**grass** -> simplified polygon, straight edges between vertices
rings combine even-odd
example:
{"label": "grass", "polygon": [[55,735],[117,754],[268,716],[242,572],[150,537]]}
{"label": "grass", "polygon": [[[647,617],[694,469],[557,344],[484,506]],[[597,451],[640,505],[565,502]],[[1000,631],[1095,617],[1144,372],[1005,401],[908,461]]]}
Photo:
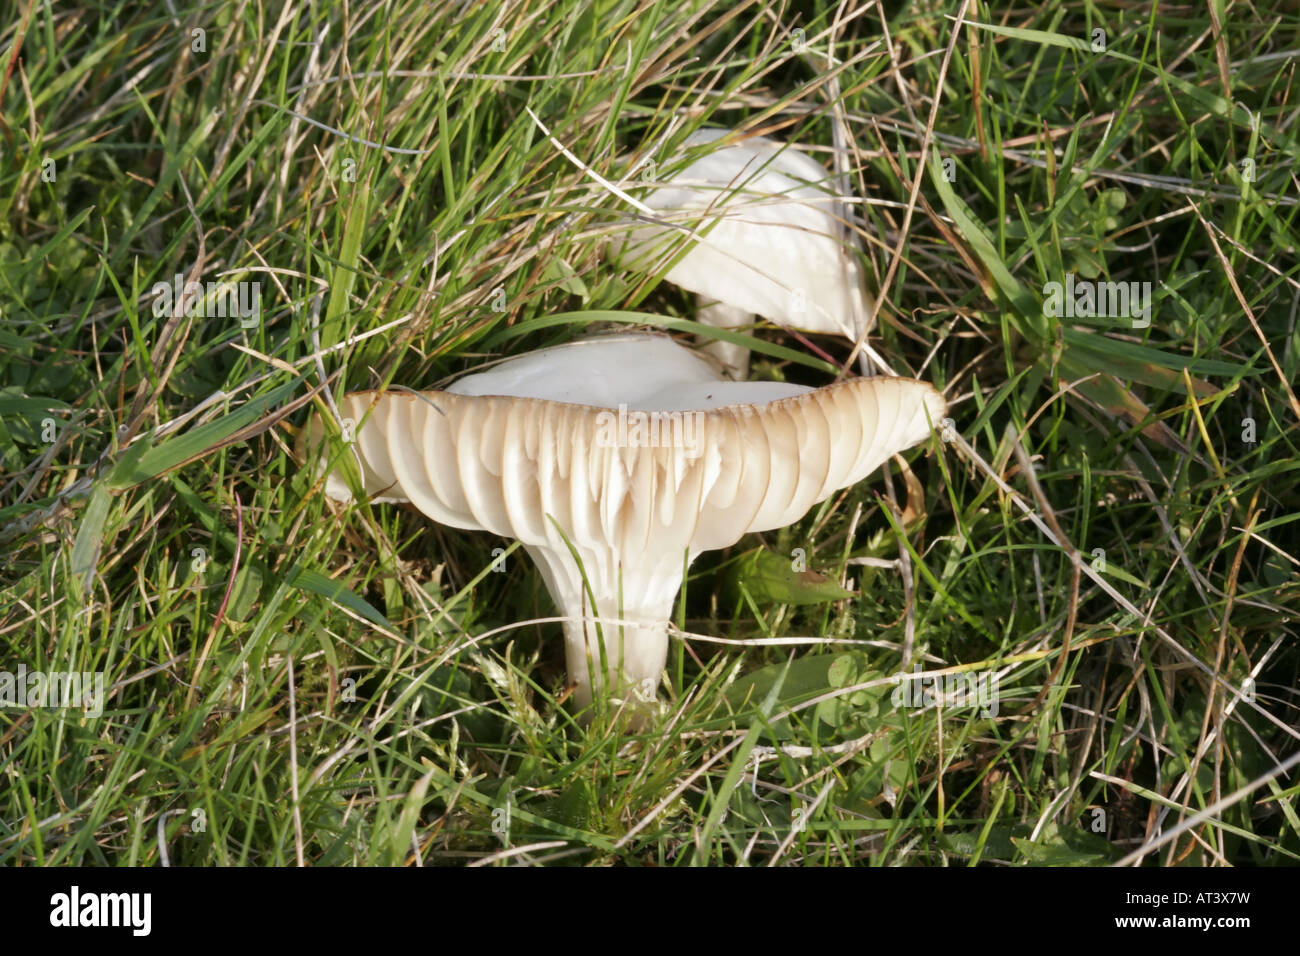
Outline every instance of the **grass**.
{"label": "grass", "polygon": [[[303,5],[24,3],[2,28],[0,214],[0,670],[100,672],[104,710],[0,707],[0,861],[10,865],[518,864],[1292,865],[1300,856],[1296,803],[1298,562],[1296,86],[1297,12],[1233,5],[1054,4],[1006,13],[994,5],[651,2]],[[307,416],[347,389],[438,386],[457,372],[619,321],[690,331],[694,305],[684,293],[605,263],[600,246],[625,226],[626,206],[560,152],[543,130],[608,180],[704,124],[743,128],[802,143],[830,169],[837,125],[881,312],[871,344],[896,370],[934,382],[951,401],[944,435],[786,528],[700,559],[687,575],[664,687],[669,717],[654,731],[629,736],[610,718],[581,725],[566,702],[560,625],[534,567],[510,542],[432,525],[412,510],[327,502],[293,446]],[[1150,323],[1047,315],[1048,283],[1075,279],[1152,283]],[[256,321],[160,308],[154,285],[189,280],[261,283]],[[761,328],[753,375],[823,384],[827,368],[787,332]],[[980,689],[964,704],[900,698],[891,680],[907,654],[949,689]],[[852,598],[775,573],[795,551]],[[844,363],[847,343],[816,342]]]}

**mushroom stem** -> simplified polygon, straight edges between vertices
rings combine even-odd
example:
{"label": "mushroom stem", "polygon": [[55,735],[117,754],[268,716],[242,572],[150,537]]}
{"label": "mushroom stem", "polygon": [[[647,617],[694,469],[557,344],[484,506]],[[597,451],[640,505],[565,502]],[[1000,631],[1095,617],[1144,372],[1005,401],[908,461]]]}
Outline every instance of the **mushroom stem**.
{"label": "mushroom stem", "polygon": [[579,708],[587,708],[597,696],[620,698],[637,710],[653,704],[667,657],[668,640],[667,629],[682,576],[681,556],[672,557],[649,570],[638,567],[613,567],[605,574],[600,562],[583,560],[588,582],[570,555],[551,548],[526,547],[541,571],[549,591],[565,618],[564,629],[568,675],[575,686],[574,699]]}
{"label": "mushroom stem", "polygon": [[[566,661],[570,678],[577,685],[574,696],[579,709],[589,706],[598,694],[604,694],[607,682],[610,689],[607,696],[625,699],[636,709],[655,702],[660,677],[667,660],[667,616],[636,625],[604,623],[582,618],[580,608],[578,613],[565,622]],[[601,650],[598,635],[604,635],[606,664],[603,676],[599,658]]]}
{"label": "mushroom stem", "polygon": [[[748,377],[750,352],[749,347],[697,334],[697,342],[701,344],[702,350],[721,362],[730,378],[736,381],[745,381]],[[731,330],[751,325],[756,317],[753,312],[721,302],[711,302],[705,305],[702,299],[697,312],[697,320],[713,327]]]}

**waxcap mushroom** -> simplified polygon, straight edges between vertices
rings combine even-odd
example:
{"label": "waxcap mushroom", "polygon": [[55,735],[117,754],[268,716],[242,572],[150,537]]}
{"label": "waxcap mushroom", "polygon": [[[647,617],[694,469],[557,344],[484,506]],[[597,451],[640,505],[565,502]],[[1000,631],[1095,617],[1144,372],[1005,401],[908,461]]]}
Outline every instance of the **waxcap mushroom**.
{"label": "waxcap mushroom", "polygon": [[[623,267],[655,275],[679,252],[683,232],[694,230],[689,246],[663,275],[665,279],[697,295],[701,301],[698,320],[716,327],[733,328],[752,323],[755,313],[783,327],[844,336],[856,343],[870,330],[872,303],[866,292],[845,202],[829,188],[827,171],[810,156],[768,137],[752,137],[714,148],[654,185],[643,198],[645,204],[664,220],[664,224],[641,224],[608,244],[612,255]],[[705,349],[723,362],[734,379],[743,380],[748,372],[748,348],[719,340],[710,340]],[[732,134],[726,130],[705,127],[686,136],[683,146],[688,149],[714,143]]]}
{"label": "waxcap mushroom", "polygon": [[[408,501],[432,520],[452,527],[479,530],[518,539],[537,563],[549,591],[565,617],[566,658],[578,705],[585,706],[601,691],[653,700],[667,655],[667,628],[685,565],[703,551],[728,547],[748,532],[782,528],[837,490],[857,483],[891,456],[924,440],[947,408],[941,395],[928,383],[892,377],[855,378],[817,389],[792,384],[723,381],[708,363],[664,336],[633,334],[579,342],[528,354],[459,380],[445,391],[367,391],[345,394],[338,402],[340,415],[359,424],[353,445],[364,493],[373,501]],[[351,500],[349,488],[337,470],[327,475],[325,493],[338,500]],[[610,427],[620,413],[661,424],[634,431]],[[313,418],[308,443],[320,443],[324,424]]]}

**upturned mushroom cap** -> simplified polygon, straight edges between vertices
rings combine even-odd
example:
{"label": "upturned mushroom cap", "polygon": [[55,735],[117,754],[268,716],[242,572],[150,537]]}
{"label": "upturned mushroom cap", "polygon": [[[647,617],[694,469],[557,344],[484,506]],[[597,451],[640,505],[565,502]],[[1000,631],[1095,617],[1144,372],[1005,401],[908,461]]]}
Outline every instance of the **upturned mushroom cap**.
{"label": "upturned mushroom cap", "polygon": [[[664,274],[664,278],[714,304],[701,311],[701,320],[719,327],[742,325],[755,313],[785,327],[842,335],[855,342],[869,331],[871,304],[855,254],[855,243],[846,225],[850,218],[842,200],[827,187],[828,173],[815,160],[773,139],[754,137],[712,150],[649,190],[642,200],[672,225],[639,225],[610,245],[614,255],[626,268],[656,274],[680,247],[683,230],[698,229],[687,250]],[[729,134],[723,129],[702,129],[685,137],[685,148],[707,144]]]}
{"label": "upturned mushroom cap", "polygon": [[[536,352],[460,380],[446,391],[350,393],[339,401],[340,415],[360,423],[354,446],[365,494],[375,501],[408,501],[438,523],[516,538],[534,558],[564,615],[568,666],[581,705],[589,703],[595,689],[640,687],[642,699],[652,698],[667,655],[667,625],[685,564],[706,550],[728,547],[746,533],[784,527],[836,490],[858,482],[891,456],[924,440],[946,409],[942,396],[926,383],[896,378],[851,379],[816,390],[792,384],[726,382],[692,352],[656,335],[630,335]],[[352,497],[340,475],[328,475],[326,493],[342,501]],[[318,443],[324,428],[315,420],[311,431]]]}

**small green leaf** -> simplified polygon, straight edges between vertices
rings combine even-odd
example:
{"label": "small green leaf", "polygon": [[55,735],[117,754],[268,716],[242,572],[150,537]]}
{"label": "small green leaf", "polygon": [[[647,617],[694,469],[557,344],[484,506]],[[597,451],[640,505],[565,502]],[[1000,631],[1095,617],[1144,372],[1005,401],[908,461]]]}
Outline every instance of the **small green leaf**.
{"label": "small green leaf", "polygon": [[318,572],[300,568],[296,568],[288,574],[287,583],[291,586],[316,594],[349,610],[367,620],[390,631],[394,629],[392,624],[378,611],[371,605],[352,591],[345,585]]}
{"label": "small green leaf", "polygon": [[837,655],[828,670],[828,681],[831,687],[838,688],[849,686],[857,682],[858,672],[858,663],[854,654],[843,654]]}
{"label": "small green leaf", "polygon": [[42,415],[56,411],[67,411],[72,407],[56,399],[37,396],[25,396],[15,387],[0,390],[0,416],[14,414],[28,416]]}
{"label": "small green leaf", "polygon": [[581,278],[569,263],[558,257],[551,260],[547,265],[542,274],[542,280],[550,282],[555,282],[560,288],[569,293],[580,297],[584,303],[589,299],[589,292],[587,287]]}
{"label": "small green leaf", "polygon": [[[835,659],[834,655],[819,654],[799,658],[788,664],[784,662],[763,667],[736,680],[725,691],[726,699],[736,708],[751,707],[758,703],[780,682],[782,689],[780,705],[786,707],[830,690],[828,671]],[[788,736],[790,731],[788,720],[782,720],[772,725],[778,739]]]}
{"label": "small green leaf", "polygon": [[1064,341],[1081,366],[1096,365],[1095,370],[1115,372],[1113,361],[1124,361],[1180,371],[1185,368],[1194,375],[1233,377],[1240,375],[1259,375],[1259,371],[1246,366],[1210,359],[1193,359],[1148,346],[1121,340],[1081,329],[1065,327],[1061,330]]}
{"label": "small green leaf", "polygon": [[1028,864],[1039,866],[1099,866],[1112,862],[1117,856],[1116,847],[1099,834],[1067,827],[1057,828],[1055,824],[1047,824],[1036,842],[1026,838],[1012,836],[1011,841],[1021,853]]}
{"label": "small green leaf", "polygon": [[262,588],[266,575],[258,563],[250,562],[241,567],[237,574],[225,615],[229,619],[242,622],[248,619],[261,595]]}
{"label": "small green leaf", "polygon": [[144,440],[133,444],[108,474],[107,483],[111,490],[122,490],[141,483],[219,447],[231,436],[255,422],[290,395],[299,385],[299,381],[290,381],[263,395],[246,403],[226,416],[199,426],[179,436],[154,445]]}
{"label": "small green leaf", "polygon": [[854,593],[841,587],[832,579],[812,570],[795,570],[803,565],[802,554],[791,558],[770,551],[764,548],[758,548],[741,558],[731,569],[731,584],[737,591],[740,584],[759,605],[783,604],[797,606],[823,603],[851,598]]}
{"label": "small green leaf", "polygon": [[83,514],[71,557],[71,569],[73,577],[81,583],[81,597],[89,591],[102,546],[103,529],[111,502],[111,496],[108,488],[103,483],[95,484],[88,506]]}

